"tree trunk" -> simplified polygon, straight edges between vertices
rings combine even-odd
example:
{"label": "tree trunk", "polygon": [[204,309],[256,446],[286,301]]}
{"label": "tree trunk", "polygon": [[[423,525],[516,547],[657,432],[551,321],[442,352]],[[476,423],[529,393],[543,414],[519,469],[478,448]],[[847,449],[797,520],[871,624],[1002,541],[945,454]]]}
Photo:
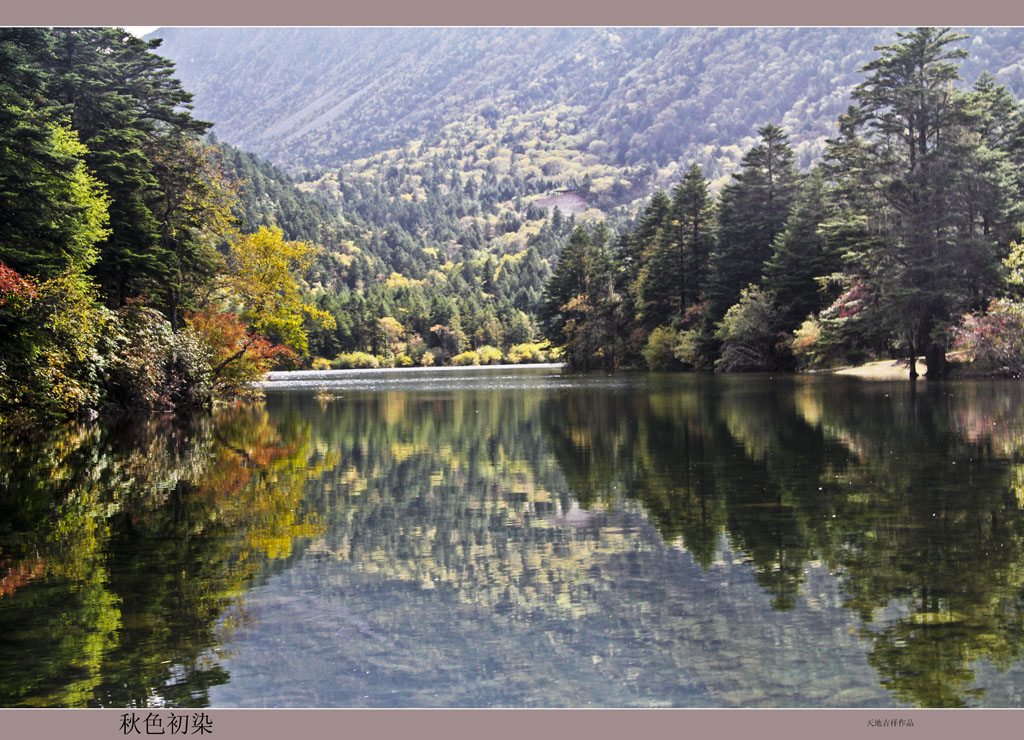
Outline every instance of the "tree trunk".
{"label": "tree trunk", "polygon": [[257,335],[251,335],[242,347],[235,353],[224,360],[212,369],[212,377],[216,380],[224,369],[231,363],[241,358],[258,337]]}
{"label": "tree trunk", "polygon": [[930,342],[927,347],[926,352],[926,362],[927,368],[926,377],[930,379],[938,379],[946,376],[948,369],[948,365],[946,358],[945,347],[938,343],[934,342]]}

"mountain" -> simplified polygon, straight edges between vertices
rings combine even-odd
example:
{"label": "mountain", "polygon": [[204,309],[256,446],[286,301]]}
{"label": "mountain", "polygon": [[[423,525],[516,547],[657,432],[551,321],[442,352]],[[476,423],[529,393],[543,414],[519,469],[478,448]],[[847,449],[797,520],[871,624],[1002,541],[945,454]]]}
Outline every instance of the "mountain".
{"label": "mountain", "polygon": [[[773,131],[774,152],[792,152],[792,183],[821,156],[869,63],[878,60],[883,46],[913,41],[890,28],[170,28],[152,33],[194,100],[196,117],[214,122],[216,136],[236,149],[225,149],[225,164],[244,197],[246,221],[283,225],[290,235],[312,238],[325,247],[306,282],[319,307],[336,318],[337,330],[310,336],[310,352],[343,364],[364,361],[351,353],[392,354],[414,364],[465,359],[468,351],[524,346],[538,339],[537,313],[570,235],[612,252],[628,278],[616,288],[631,301],[627,313],[603,312],[617,321],[638,306],[654,306],[659,270],[649,260],[680,221],[667,206],[665,218],[653,212],[657,189],[669,190],[692,171],[715,197],[740,168],[760,170],[746,159],[764,131]],[[987,72],[1016,99],[1024,92],[1024,28],[977,28],[953,43],[969,52],[955,84],[970,88]],[[711,327],[758,272],[792,204],[769,197],[766,203],[780,206],[741,279],[729,277]],[[1016,104],[986,82],[990,114],[984,136],[1021,131]],[[644,318],[649,324],[629,332],[621,322],[609,330],[633,364],[658,318]],[[732,204],[732,223],[744,229],[765,213]],[[710,236],[744,253],[748,244],[721,227]],[[242,149],[268,159],[274,167],[242,155]],[[1021,151],[1016,139],[998,145]]]}
{"label": "mountain", "polygon": [[[859,68],[875,56],[873,46],[895,41],[894,28],[162,28],[146,37],[164,39],[158,52],[174,62],[184,87],[195,94],[195,116],[215,122],[219,138],[261,155],[295,173],[305,169],[336,168],[354,159],[442,137],[446,126],[477,119],[506,136],[531,123],[519,138],[522,154],[529,154],[529,141],[563,134],[565,147],[605,166],[654,168],[653,185],[676,180],[689,161],[697,161],[714,181],[733,171],[763,123],[778,123],[786,129],[803,168],[818,156],[849,101],[850,88],[864,78]],[[986,69],[1019,98],[1024,92],[1024,28],[968,28],[970,58],[960,70],[967,85]]]}

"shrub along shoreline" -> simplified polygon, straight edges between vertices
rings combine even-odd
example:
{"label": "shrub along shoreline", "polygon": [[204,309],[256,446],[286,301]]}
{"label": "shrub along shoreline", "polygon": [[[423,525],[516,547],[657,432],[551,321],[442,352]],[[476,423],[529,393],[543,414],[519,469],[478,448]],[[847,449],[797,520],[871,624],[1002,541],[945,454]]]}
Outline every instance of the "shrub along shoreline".
{"label": "shrub along shoreline", "polygon": [[563,357],[561,351],[545,341],[537,343],[523,343],[511,346],[505,351],[493,346],[485,345],[453,355],[447,355],[439,348],[394,352],[376,355],[360,351],[341,353],[332,360],[316,357],[311,364],[311,370],[397,368],[447,366],[512,365],[557,362]]}

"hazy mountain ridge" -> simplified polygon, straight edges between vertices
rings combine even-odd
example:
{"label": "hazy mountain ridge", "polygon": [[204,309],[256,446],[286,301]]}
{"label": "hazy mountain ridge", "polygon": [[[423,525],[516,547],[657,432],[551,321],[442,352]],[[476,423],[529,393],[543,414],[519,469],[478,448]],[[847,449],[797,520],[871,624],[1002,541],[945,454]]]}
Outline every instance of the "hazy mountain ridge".
{"label": "hazy mountain ridge", "polygon": [[[436,134],[446,125],[478,113],[495,122],[510,116],[564,104],[583,109],[576,121],[579,147],[614,165],[682,163],[711,156],[705,148],[726,149],[726,158],[735,165],[740,150],[751,144],[757,127],[771,121],[785,126],[804,167],[821,151],[824,138],[833,134],[837,116],[847,108],[850,88],[862,79],[860,67],[874,56],[873,45],[893,43],[896,31],[888,28],[505,28],[168,28],[150,35],[165,40],[157,52],[174,61],[183,86],[195,94],[196,117],[214,121],[220,138],[293,169],[331,167]],[[973,56],[961,67],[967,85],[986,69],[1019,97],[1024,90],[1024,30],[1007,28],[967,29],[972,38],[964,43]]]}

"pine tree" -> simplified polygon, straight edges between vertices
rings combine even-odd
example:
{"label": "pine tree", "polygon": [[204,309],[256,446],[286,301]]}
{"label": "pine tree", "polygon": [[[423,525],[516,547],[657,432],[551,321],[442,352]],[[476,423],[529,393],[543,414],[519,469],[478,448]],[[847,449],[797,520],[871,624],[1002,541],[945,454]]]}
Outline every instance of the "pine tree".
{"label": "pine tree", "polygon": [[87,153],[78,136],[63,124],[63,109],[45,96],[45,78],[43,67],[50,52],[46,32],[41,29],[8,29],[0,29],[0,262],[22,274],[46,280],[70,268],[84,270],[96,261],[94,243],[106,235],[107,205],[105,190],[88,171],[85,162]]}
{"label": "pine tree", "polygon": [[760,281],[764,264],[770,257],[772,243],[785,227],[795,198],[798,176],[794,164],[794,155],[784,130],[769,123],[758,131],[762,142],[746,153],[741,162],[743,170],[733,175],[733,181],[722,188],[719,199],[717,248],[712,256],[708,288],[709,301],[708,320],[716,323],[738,299],[742,290]]}
{"label": "pine tree", "polygon": [[672,229],[667,225],[658,227],[650,237],[641,255],[641,264],[636,283],[636,302],[641,325],[648,334],[658,327],[668,326],[682,314],[681,288],[685,284],[684,271],[684,262],[677,246],[671,239]]}
{"label": "pine tree", "polygon": [[588,294],[594,273],[594,256],[589,236],[583,227],[576,227],[565,246],[560,252],[557,264],[545,288],[538,314],[539,321],[545,336],[556,345],[565,344],[566,307],[575,296]]}
{"label": "pine tree", "polygon": [[668,224],[671,202],[665,192],[659,189],[653,195],[641,214],[635,229],[616,240],[614,255],[616,266],[614,279],[616,292],[621,295],[623,311],[632,321],[626,332],[631,335],[639,327],[648,332],[657,326],[662,317],[672,313],[671,301],[674,290],[660,281],[663,275],[653,272],[657,267],[649,263],[656,261],[664,267],[665,257],[671,262],[671,256],[666,254],[660,249]]}
{"label": "pine tree", "polygon": [[714,207],[708,188],[708,183],[697,163],[692,163],[686,174],[673,191],[670,219],[674,249],[678,250],[681,272],[678,287],[681,313],[699,302],[706,289],[709,258],[715,246],[714,233]]}
{"label": "pine tree", "polygon": [[997,84],[991,75],[986,72],[980,76],[968,98],[972,122],[971,128],[977,132],[983,149],[978,154],[987,161],[980,162],[980,170],[989,176],[991,187],[983,195],[989,209],[980,214],[983,221],[982,228],[987,233],[995,229],[1001,229],[996,238],[999,244],[1006,244],[1018,236],[1017,226],[1024,218],[1024,128],[1024,114],[1007,89]]}
{"label": "pine tree", "polygon": [[817,279],[829,276],[840,271],[843,266],[840,255],[834,247],[826,242],[820,230],[828,215],[827,193],[822,170],[816,169],[805,179],[785,229],[774,241],[772,257],[764,264],[763,287],[772,293],[781,312],[781,329],[791,333],[810,315],[815,314],[830,303],[836,296],[823,290]]}
{"label": "pine tree", "polygon": [[[988,94],[983,90],[974,96],[958,91],[953,84],[958,77],[958,63],[968,52],[950,46],[968,37],[948,29],[922,28],[897,34],[900,42],[878,48],[881,57],[863,67],[869,77],[854,89],[855,104],[841,122],[841,138],[831,143],[828,154],[846,197],[847,233],[860,231],[864,238],[852,244],[845,255],[852,272],[877,294],[880,321],[885,321],[911,359],[924,349],[930,377],[945,373],[946,331],[952,318],[981,300],[998,282],[999,239],[1006,231],[1009,215],[1005,194],[1008,171],[1007,153],[989,147],[984,139],[994,131],[977,105]],[[911,361],[910,377],[917,374]]]}
{"label": "pine tree", "polygon": [[110,199],[110,236],[99,244],[100,258],[92,271],[110,305],[121,305],[131,296],[156,290],[162,276],[172,269],[166,244],[161,245],[161,218],[154,212],[165,205],[154,170],[154,161],[176,141],[187,147],[188,139],[200,136],[211,125],[192,118],[189,112],[191,97],[173,77],[173,64],[151,52],[160,41],[144,41],[116,28],[61,28],[50,31],[47,96],[68,111],[71,127],[88,150],[84,158],[89,168],[106,187]]}
{"label": "pine tree", "polygon": [[158,238],[153,250],[161,268],[154,274],[153,301],[167,316],[174,331],[180,327],[182,312],[197,308],[205,285],[209,284],[222,266],[222,259],[216,248],[236,234],[231,212],[235,196],[215,166],[207,151],[191,138],[166,137],[166,146],[152,154],[153,177],[159,186],[150,203],[157,228]]}
{"label": "pine tree", "polygon": [[615,311],[616,307],[611,278],[611,263],[606,245],[607,233],[602,223],[591,235],[582,225],[575,227],[560,255],[558,263],[545,289],[538,313],[543,335],[554,344],[563,347],[569,367],[579,370],[613,366],[619,353],[616,343]]}

